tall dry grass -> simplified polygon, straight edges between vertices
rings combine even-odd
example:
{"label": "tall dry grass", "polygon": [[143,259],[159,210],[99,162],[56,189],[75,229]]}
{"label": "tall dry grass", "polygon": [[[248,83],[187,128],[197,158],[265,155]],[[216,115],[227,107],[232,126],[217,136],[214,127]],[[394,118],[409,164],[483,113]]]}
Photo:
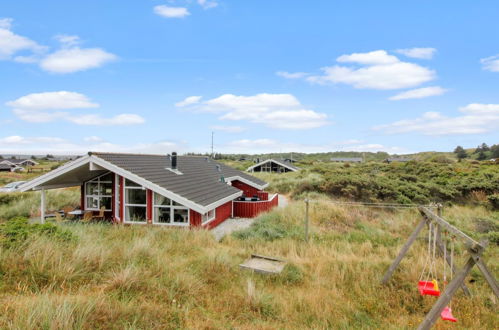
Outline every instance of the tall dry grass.
{"label": "tall dry grass", "polygon": [[[424,234],[400,266],[389,285],[381,286],[379,280],[420,217],[414,210],[387,211],[365,208],[348,208],[331,205],[324,200],[310,205],[311,237],[309,244],[303,240],[303,203],[297,202],[262,216],[260,228],[251,228],[259,234],[233,235],[218,243],[204,230],[179,230],[144,226],[64,225],[79,239],[67,242],[51,240],[42,236],[33,238],[15,249],[0,249],[0,328],[101,329],[199,328],[208,329],[229,328],[252,329],[356,328],[389,329],[413,328],[420,322],[435,300],[431,297],[422,297],[417,293],[416,284],[425,261]],[[468,298],[459,291],[452,305],[459,327],[473,329],[493,329],[499,322],[493,295],[478,272],[474,271],[470,277],[474,281],[468,284],[475,296]],[[267,277],[241,271],[237,266],[252,253],[281,257],[291,264],[281,276]],[[483,208],[452,207],[444,210],[444,216],[479,239],[475,224],[484,219],[497,224],[498,216]],[[492,244],[484,258],[496,275],[499,268],[498,248]],[[456,326],[439,321],[438,329],[449,329]],[[460,245],[456,257],[461,264],[465,259]],[[283,227],[287,229],[285,235],[273,235]],[[255,285],[248,291],[248,279]]]}

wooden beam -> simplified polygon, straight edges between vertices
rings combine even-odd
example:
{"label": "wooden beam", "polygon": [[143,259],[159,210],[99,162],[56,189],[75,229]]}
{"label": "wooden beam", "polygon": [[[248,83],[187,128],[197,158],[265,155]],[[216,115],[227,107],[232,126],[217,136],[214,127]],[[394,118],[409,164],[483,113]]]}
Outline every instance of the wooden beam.
{"label": "wooden beam", "polygon": [[442,311],[449,303],[455,293],[462,284],[463,284],[464,280],[471,270],[476,263],[474,258],[480,258],[483,248],[479,248],[478,252],[470,251],[471,255],[462,269],[454,278],[449,284],[428,313],[422,323],[418,326],[418,330],[429,330],[435,323],[440,316]]}
{"label": "wooden beam", "polygon": [[422,230],[427,221],[427,220],[423,218],[419,223],[415,229],[411,234],[409,238],[404,245],[400,251],[397,257],[391,265],[385,274],[381,282],[382,284],[386,284],[401,261],[408,251],[411,245],[413,244],[421,230]]}
{"label": "wooden beam", "polygon": [[470,246],[481,246],[479,247],[484,248],[482,245],[452,225],[437,215],[435,214],[427,208],[420,205],[419,209],[425,217],[426,216],[429,220],[434,221],[447,230],[453,234],[465,240],[469,247]]}
{"label": "wooden beam", "polygon": [[484,276],[497,298],[499,298],[499,290],[497,282],[494,277],[490,272],[481,258],[477,258],[476,256],[472,255],[474,259],[476,264]]}
{"label": "wooden beam", "polygon": [[42,189],[41,192],[41,196],[40,211],[40,215],[41,219],[40,219],[42,224],[45,223],[45,218],[46,202],[45,189]]}

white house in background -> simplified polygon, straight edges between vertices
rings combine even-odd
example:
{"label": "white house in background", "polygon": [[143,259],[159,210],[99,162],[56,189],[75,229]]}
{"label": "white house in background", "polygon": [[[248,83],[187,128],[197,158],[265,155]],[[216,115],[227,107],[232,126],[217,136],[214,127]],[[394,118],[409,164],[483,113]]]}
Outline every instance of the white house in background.
{"label": "white house in background", "polygon": [[289,162],[271,159],[267,159],[256,164],[248,168],[246,172],[269,172],[278,173],[295,172],[300,169]]}
{"label": "white house in background", "polygon": [[15,167],[20,167],[33,166],[38,165],[38,163],[30,159],[19,159],[9,158],[11,159],[6,159],[0,160],[0,164],[9,165]]}

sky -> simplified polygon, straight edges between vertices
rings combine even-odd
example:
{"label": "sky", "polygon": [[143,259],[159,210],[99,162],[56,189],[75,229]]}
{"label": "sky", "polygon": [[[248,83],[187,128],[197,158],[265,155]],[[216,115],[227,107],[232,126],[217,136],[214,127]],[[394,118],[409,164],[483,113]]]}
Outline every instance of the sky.
{"label": "sky", "polygon": [[499,1],[339,1],[327,0],[305,1],[166,0],[118,1],[39,1],[17,0],[0,2],[0,153],[37,154],[81,154],[91,151],[158,153],[210,152],[213,131],[215,152],[234,153],[362,151],[382,151],[399,154],[427,151],[452,151],[458,144],[468,148],[482,143],[499,144]]}

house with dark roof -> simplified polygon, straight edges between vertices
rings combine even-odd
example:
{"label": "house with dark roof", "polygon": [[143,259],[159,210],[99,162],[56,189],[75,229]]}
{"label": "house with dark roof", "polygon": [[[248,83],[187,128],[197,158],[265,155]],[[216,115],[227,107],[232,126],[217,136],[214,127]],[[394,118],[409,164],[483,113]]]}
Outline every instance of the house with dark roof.
{"label": "house with dark roof", "polygon": [[198,227],[212,228],[231,217],[253,217],[278,205],[278,198],[276,194],[271,196],[263,190],[268,186],[266,182],[206,157],[192,156],[179,156],[175,153],[167,155],[123,154],[91,152],[86,155],[68,163],[23,185],[20,191],[41,190],[41,219],[45,219],[45,190],[77,186],[81,187],[81,211],[86,212],[105,212],[105,218],[116,223],[133,224],[151,224],[171,226]]}
{"label": "house with dark roof", "polygon": [[37,165],[38,163],[32,160],[28,159],[21,159],[9,158],[11,159],[6,159],[0,160],[0,164],[9,165],[16,167],[20,167],[33,166]]}
{"label": "house with dark roof", "polygon": [[0,171],[3,172],[14,172],[23,171],[24,169],[25,168],[15,165],[8,164],[2,163],[0,163]]}
{"label": "house with dark roof", "polygon": [[295,172],[300,169],[289,162],[282,160],[267,159],[249,167],[246,172],[269,172],[278,173]]}

